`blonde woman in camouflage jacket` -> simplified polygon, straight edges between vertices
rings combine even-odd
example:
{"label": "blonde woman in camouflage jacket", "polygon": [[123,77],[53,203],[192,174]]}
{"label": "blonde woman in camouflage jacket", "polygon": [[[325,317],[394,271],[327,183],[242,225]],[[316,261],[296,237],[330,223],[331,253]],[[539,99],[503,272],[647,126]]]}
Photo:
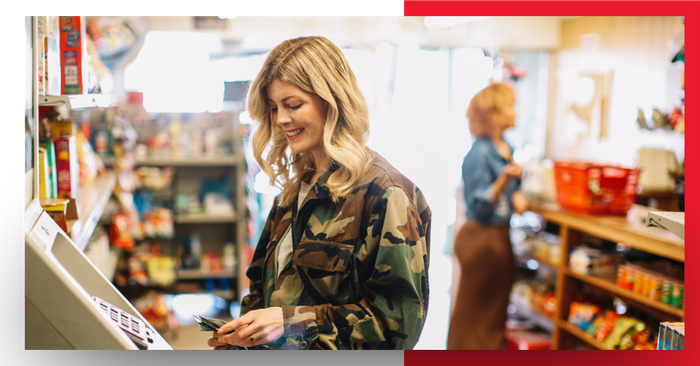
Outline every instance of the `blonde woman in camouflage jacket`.
{"label": "blonde woman in camouflage jacket", "polygon": [[253,138],[254,155],[262,170],[283,189],[270,213],[247,272],[250,282],[250,293],[242,300],[242,316],[224,325],[207,343],[216,349],[227,349],[232,346],[279,349],[412,349],[417,342],[425,322],[428,305],[429,238],[431,214],[425,198],[417,187],[380,156],[365,146],[369,128],[367,108],[354,75],[340,49],[323,37],[302,37],[284,42],[271,51],[260,73],[251,84],[247,108],[258,125]]}

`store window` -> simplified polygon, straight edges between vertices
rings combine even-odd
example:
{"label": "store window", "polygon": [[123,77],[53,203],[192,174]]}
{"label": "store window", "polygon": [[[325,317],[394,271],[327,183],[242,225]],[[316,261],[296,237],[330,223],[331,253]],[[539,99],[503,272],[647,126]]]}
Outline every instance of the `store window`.
{"label": "store window", "polygon": [[146,34],[144,44],[136,59],[126,67],[124,73],[124,83],[127,91],[139,91],[143,93],[144,108],[150,113],[179,113],[218,112],[223,109],[224,82],[217,68],[210,66],[209,54],[221,48],[222,42],[216,35],[192,32],[179,32],[151,31]]}
{"label": "store window", "polygon": [[503,56],[506,73],[514,87],[517,96],[516,103],[516,109],[518,114],[516,121],[516,127],[506,132],[506,138],[515,148],[514,160],[522,164],[526,163],[533,158],[540,159],[544,157],[546,141],[546,128],[548,89],[549,61],[549,52],[533,50],[521,50],[517,51],[505,52]]}

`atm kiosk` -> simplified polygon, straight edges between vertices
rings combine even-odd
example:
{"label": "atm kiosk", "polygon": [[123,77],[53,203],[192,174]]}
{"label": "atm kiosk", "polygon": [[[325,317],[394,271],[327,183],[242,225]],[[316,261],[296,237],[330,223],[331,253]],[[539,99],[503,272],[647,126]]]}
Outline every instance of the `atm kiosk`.
{"label": "atm kiosk", "polygon": [[35,199],[25,213],[25,349],[52,349],[103,350],[124,349],[163,350],[172,348],[150,324],[85,255],[41,207]]}
{"label": "atm kiosk", "polygon": [[[32,88],[27,88],[25,115],[25,205],[24,219],[25,251],[25,350],[56,350],[60,349],[97,350],[129,349],[134,350],[163,350],[172,348],[150,324],[86,256],[74,242],[42,208],[39,201],[37,158],[38,153],[37,120],[37,89],[35,81]],[[26,77],[36,80],[37,49],[35,17],[25,17],[25,32],[26,38],[25,55],[34,67],[28,69]]]}

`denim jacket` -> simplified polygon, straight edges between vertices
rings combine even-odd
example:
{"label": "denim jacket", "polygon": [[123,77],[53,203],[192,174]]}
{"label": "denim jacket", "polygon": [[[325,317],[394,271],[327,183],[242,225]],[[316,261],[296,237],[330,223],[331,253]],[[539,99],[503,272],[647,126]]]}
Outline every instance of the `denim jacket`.
{"label": "denim jacket", "polygon": [[498,225],[508,224],[513,210],[512,195],[520,188],[520,179],[509,181],[499,199],[493,204],[493,193],[491,186],[502,170],[509,162],[499,154],[490,137],[483,136],[476,139],[463,161],[462,170],[464,197],[467,209],[466,216],[468,220],[478,222],[483,224]]}

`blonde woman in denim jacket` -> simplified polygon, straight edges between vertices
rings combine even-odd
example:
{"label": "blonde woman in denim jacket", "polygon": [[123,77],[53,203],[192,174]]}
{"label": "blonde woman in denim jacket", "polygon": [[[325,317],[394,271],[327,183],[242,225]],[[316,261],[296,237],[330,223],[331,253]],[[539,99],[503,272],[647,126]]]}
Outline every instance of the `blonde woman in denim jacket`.
{"label": "blonde woman in denim jacket", "polygon": [[515,126],[515,93],[511,87],[502,83],[494,83],[477,93],[470,102],[467,112],[470,132],[475,138],[471,148],[463,161],[463,195],[466,206],[466,221],[458,231],[454,242],[454,254],[460,265],[460,275],[448,337],[448,349],[506,349],[507,344],[504,333],[510,292],[514,275],[513,256],[509,233],[510,216],[513,212],[522,213],[527,209],[527,201],[519,191],[521,167],[512,160],[513,149],[503,138],[504,131]]}

